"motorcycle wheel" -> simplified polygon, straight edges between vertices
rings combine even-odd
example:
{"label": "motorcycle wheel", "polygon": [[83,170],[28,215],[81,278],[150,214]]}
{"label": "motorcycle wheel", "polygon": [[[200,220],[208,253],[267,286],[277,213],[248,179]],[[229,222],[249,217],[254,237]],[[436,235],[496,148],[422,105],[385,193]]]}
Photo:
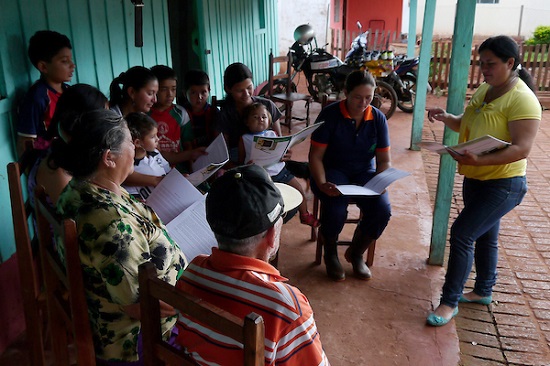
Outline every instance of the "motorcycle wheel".
{"label": "motorcycle wheel", "polygon": [[415,76],[410,74],[406,74],[400,77],[402,81],[404,86],[402,98],[398,100],[397,107],[404,112],[409,113],[413,112],[416,95],[416,83],[417,81]]}
{"label": "motorcycle wheel", "polygon": [[370,104],[377,108],[384,114],[388,120],[392,116],[396,109],[397,105],[397,95],[394,89],[386,82],[377,80],[377,85],[372,103]]}

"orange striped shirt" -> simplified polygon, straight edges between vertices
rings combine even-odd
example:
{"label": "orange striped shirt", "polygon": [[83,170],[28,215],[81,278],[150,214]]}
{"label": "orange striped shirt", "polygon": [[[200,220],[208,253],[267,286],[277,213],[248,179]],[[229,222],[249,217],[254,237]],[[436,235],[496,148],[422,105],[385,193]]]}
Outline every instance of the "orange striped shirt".
{"label": "orange striped shirt", "polygon": [[[176,286],[237,316],[243,318],[252,311],[263,317],[265,325],[265,365],[330,365],[323,350],[310,305],[306,297],[296,288],[285,283],[286,279],[271,265],[263,261],[226,252],[214,248],[211,256],[201,256],[194,259],[184,272]],[[242,345],[209,329],[182,314],[177,324],[179,329],[178,341],[200,365],[243,365]]]}

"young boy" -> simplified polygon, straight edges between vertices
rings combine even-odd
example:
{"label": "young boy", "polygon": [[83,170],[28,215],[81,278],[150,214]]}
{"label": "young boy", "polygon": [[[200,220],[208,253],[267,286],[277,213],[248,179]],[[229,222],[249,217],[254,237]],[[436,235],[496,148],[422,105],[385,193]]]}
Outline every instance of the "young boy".
{"label": "young boy", "polygon": [[208,75],[203,70],[189,70],[184,77],[184,89],[186,93],[187,101],[184,105],[190,117],[190,122],[184,125],[182,131],[182,142],[184,149],[190,149],[203,146],[206,147],[215,139],[212,123],[211,105],[208,103],[208,99],[210,91],[210,83]]}
{"label": "young boy", "polygon": [[58,98],[68,86],[67,84],[72,78],[75,67],[72,57],[72,47],[70,41],[66,36],[54,31],[44,30],[35,33],[30,40],[28,50],[28,55],[33,66],[37,68],[40,73],[40,77],[28,91],[19,109],[17,129],[18,136],[17,149],[19,156],[23,153],[26,141],[32,140],[35,149],[42,150],[47,149],[50,143],[49,139],[46,135],[50,122],[54,113]]}
{"label": "young boy", "polygon": [[158,123],[159,151],[166,152],[176,153],[182,150],[181,141],[181,136],[182,128],[190,119],[188,114],[184,108],[174,103],[175,95],[176,97],[177,78],[176,73],[170,67],[162,65],[152,66],[151,70],[158,80],[159,86],[159,90],[157,94],[157,101],[151,109],[149,116]]}
{"label": "young boy", "polygon": [[[130,113],[125,118],[129,127],[135,148],[134,167],[134,171],[146,175],[157,176],[155,177],[163,176],[170,171],[170,164],[163,157],[157,148],[158,148],[159,139],[157,135],[158,130],[157,123],[151,118],[145,114],[141,113]],[[154,187],[149,187],[123,186],[129,193],[139,200],[144,201],[148,198]]]}

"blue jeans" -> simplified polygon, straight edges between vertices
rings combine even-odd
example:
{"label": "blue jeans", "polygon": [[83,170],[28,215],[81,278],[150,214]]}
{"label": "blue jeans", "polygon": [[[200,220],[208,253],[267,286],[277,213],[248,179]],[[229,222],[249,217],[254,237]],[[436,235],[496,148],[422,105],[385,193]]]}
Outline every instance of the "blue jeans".
{"label": "blue jeans", "polygon": [[463,184],[463,195],[464,207],[452,226],[450,236],[450,253],[441,303],[451,307],[456,307],[470,272],[474,259],[476,266],[476,275],[474,293],[483,297],[490,296],[496,282],[498,254],[498,237],[501,218],[516,206],[520,204],[527,191],[526,176],[483,181],[465,178]]}
{"label": "blue jeans", "polygon": [[[362,233],[366,234],[369,238],[378,239],[381,235],[389,222],[391,215],[391,208],[388,191],[379,196],[353,196],[356,202],[363,215],[363,218],[358,225]],[[322,203],[320,220],[321,224],[320,231],[326,237],[337,238],[344,226],[348,212],[349,196],[342,196],[330,197],[321,192],[312,178],[311,183],[312,190]],[[327,169],[325,173],[327,181],[338,185],[345,184],[353,184],[364,185],[376,174],[372,171],[365,171],[355,174],[351,174],[333,169]]]}

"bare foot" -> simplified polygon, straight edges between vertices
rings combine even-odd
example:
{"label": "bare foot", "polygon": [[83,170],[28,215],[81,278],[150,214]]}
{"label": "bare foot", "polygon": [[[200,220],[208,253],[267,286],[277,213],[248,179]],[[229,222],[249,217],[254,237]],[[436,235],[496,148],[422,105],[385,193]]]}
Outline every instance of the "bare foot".
{"label": "bare foot", "polygon": [[453,314],[454,308],[451,307],[443,304],[440,304],[435,310],[433,313],[438,316],[440,316],[446,319],[448,319],[452,318]]}
{"label": "bare foot", "polygon": [[472,291],[471,292],[465,293],[464,292],[462,296],[469,301],[477,301],[482,299],[484,297],[477,294]]}

